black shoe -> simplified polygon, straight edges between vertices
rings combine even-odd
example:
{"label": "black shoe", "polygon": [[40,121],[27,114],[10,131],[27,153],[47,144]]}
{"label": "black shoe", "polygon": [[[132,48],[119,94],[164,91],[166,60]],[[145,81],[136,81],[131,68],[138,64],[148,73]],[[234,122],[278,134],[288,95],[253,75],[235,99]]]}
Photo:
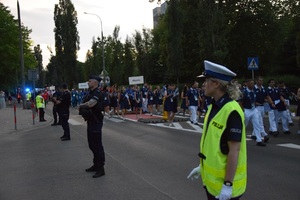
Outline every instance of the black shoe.
{"label": "black shoe", "polygon": [[257,139],[255,135],[251,135],[251,139],[256,140]]}
{"label": "black shoe", "polygon": [[288,126],[294,126],[293,122],[288,124],[290,125]]}
{"label": "black shoe", "polygon": [[279,132],[277,131],[270,131],[269,134],[274,136],[274,137],[278,136]]}
{"label": "black shoe", "polygon": [[269,137],[268,136],[264,136],[264,143],[267,143],[269,141]]}
{"label": "black shoe", "polygon": [[93,166],[84,170],[87,172],[96,172],[97,170],[97,168],[93,165]]}
{"label": "black shoe", "polygon": [[291,134],[291,132],[289,131],[285,131],[284,134]]}
{"label": "black shoe", "polygon": [[255,145],[265,147],[267,145],[265,143],[261,142],[257,142],[257,144]]}
{"label": "black shoe", "polygon": [[103,176],[104,174],[105,176],[105,172],[103,167],[101,167],[101,168],[97,170],[95,174],[91,177],[96,178]]}
{"label": "black shoe", "polygon": [[51,126],[55,126],[60,125],[58,123],[55,123],[51,124]]}
{"label": "black shoe", "polygon": [[68,137],[63,137],[62,136],[61,141],[67,141],[71,139]]}
{"label": "black shoe", "polygon": [[46,122],[46,120],[40,120],[40,122]]}

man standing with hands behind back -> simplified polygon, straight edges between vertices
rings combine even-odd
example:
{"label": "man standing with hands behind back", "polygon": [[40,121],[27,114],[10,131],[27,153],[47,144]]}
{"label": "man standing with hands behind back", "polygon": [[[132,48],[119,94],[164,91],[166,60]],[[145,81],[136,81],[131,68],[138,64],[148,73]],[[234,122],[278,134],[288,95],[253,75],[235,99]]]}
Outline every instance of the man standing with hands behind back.
{"label": "man standing with hands behind back", "polygon": [[64,83],[61,85],[62,91],[61,97],[58,101],[56,98],[55,102],[57,105],[59,116],[60,121],[64,132],[63,136],[61,137],[61,141],[67,141],[71,139],[70,134],[70,129],[69,124],[68,122],[70,113],[69,109],[71,104],[71,96],[70,92],[67,88],[67,84],[65,83]]}
{"label": "man standing with hands behind back", "polygon": [[97,76],[89,76],[88,87],[89,85],[89,93],[85,97],[82,104],[79,107],[79,113],[87,122],[87,135],[89,147],[93,154],[93,165],[89,168],[84,171],[89,172],[97,172],[93,176],[93,178],[97,178],[105,175],[104,167],[105,161],[105,156],[104,149],[102,143],[102,135],[103,117],[102,113],[103,107],[104,97],[103,93],[99,90],[98,85],[102,79]]}

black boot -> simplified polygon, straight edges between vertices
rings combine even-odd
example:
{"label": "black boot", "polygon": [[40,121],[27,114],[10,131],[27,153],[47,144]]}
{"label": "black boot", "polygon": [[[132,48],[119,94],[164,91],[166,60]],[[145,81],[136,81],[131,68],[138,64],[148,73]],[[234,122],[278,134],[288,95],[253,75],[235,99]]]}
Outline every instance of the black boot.
{"label": "black boot", "polygon": [[105,175],[104,167],[102,166],[98,168],[96,172],[93,176],[93,178],[97,178],[102,176]]}
{"label": "black boot", "polygon": [[85,171],[88,172],[96,172],[97,170],[96,166],[92,165],[94,166],[90,166],[92,167],[86,169]]}

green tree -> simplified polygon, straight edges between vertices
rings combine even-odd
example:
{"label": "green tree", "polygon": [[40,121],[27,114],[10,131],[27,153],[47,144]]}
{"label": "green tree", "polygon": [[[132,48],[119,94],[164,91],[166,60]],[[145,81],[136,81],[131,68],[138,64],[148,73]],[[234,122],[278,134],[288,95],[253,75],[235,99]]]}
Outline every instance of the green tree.
{"label": "green tree", "polygon": [[138,75],[137,72],[134,60],[134,49],[132,44],[128,37],[127,37],[125,41],[124,48],[124,52],[123,63],[122,63],[124,70],[124,77],[127,78],[127,79],[125,80],[123,80],[128,82],[128,76],[129,77],[133,76]]}
{"label": "green tree", "polygon": [[58,78],[59,82],[65,82],[74,87],[78,81],[74,72],[77,68],[76,69],[77,59],[77,52],[79,49],[79,37],[77,29],[78,20],[77,19],[77,13],[75,10],[74,6],[70,0],[59,0],[59,4],[55,4],[54,13],[54,18],[55,26],[54,30],[55,34],[55,46],[57,66]]}
{"label": "green tree", "polygon": [[180,1],[181,0],[174,0],[170,1],[169,6],[167,12],[167,20],[168,24],[167,35],[168,42],[167,47],[168,54],[167,59],[167,65],[168,69],[167,78],[170,82],[174,82],[176,81],[178,86],[179,80],[180,67],[181,67],[183,62],[182,43],[182,31],[183,25],[182,27],[183,21],[181,20],[182,18],[182,13],[179,7]]}
{"label": "green tree", "polygon": [[45,71],[43,67],[43,63],[42,48],[41,50],[39,43],[38,45],[34,47],[34,55],[36,62],[37,60],[37,65],[36,67],[38,71],[39,75],[39,79],[36,84],[37,87],[44,87],[45,85]]}
{"label": "green tree", "polygon": [[[8,89],[21,86],[21,78],[20,59],[19,38],[18,21],[13,19],[14,17],[3,3],[0,2],[0,16],[1,20],[0,27],[0,80],[1,78],[0,89],[8,88]],[[22,34],[23,49],[24,61],[24,72],[27,76],[27,70],[35,67],[36,63],[33,56],[32,45],[32,41],[30,40],[30,36],[31,30],[26,27],[23,24],[21,28]],[[25,75],[25,80],[27,77]]]}

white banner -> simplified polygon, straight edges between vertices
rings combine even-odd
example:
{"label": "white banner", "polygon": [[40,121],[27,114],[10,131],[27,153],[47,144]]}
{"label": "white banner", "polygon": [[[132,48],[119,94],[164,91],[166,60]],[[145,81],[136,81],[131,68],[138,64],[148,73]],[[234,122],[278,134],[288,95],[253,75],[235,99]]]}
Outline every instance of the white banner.
{"label": "white banner", "polygon": [[142,84],[144,83],[144,77],[142,76],[136,76],[134,77],[129,77],[129,85]]}
{"label": "white banner", "polygon": [[88,88],[88,83],[86,82],[82,83],[78,83],[78,88],[81,89],[88,89],[89,87]]}

